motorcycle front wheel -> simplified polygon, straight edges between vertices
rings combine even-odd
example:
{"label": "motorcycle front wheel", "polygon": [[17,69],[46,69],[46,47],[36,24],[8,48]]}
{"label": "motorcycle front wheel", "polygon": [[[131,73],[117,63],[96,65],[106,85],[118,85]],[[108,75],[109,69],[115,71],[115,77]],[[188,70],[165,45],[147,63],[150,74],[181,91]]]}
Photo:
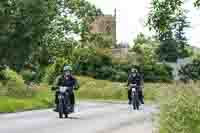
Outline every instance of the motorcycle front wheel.
{"label": "motorcycle front wheel", "polygon": [[64,112],[62,99],[59,99],[58,111],[59,113],[59,118],[63,118],[63,114]]}

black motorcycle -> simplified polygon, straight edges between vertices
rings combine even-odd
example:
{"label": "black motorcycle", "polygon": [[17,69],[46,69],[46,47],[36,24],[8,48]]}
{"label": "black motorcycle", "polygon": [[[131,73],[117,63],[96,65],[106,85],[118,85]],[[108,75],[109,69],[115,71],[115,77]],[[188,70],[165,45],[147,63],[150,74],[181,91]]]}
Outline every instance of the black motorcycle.
{"label": "black motorcycle", "polygon": [[71,113],[73,113],[73,105],[71,104],[70,97],[70,89],[72,88],[61,86],[60,85],[58,92],[58,108],[59,118],[63,118],[63,116],[64,114],[65,118],[68,118],[68,115]]}
{"label": "black motorcycle", "polygon": [[133,107],[133,109],[136,110],[136,109],[139,110],[140,103],[139,98],[139,94],[136,88],[138,86],[135,84],[131,84],[130,86],[131,92],[132,102],[131,100]]}

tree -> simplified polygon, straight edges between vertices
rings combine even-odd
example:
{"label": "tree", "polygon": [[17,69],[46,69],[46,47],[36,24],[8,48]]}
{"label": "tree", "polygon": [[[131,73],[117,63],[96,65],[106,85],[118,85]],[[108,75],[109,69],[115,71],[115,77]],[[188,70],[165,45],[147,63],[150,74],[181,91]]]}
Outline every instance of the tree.
{"label": "tree", "polygon": [[187,20],[187,18],[185,14],[186,11],[181,11],[179,15],[177,15],[174,26],[175,30],[174,32],[176,41],[177,41],[178,53],[179,58],[181,58],[188,57],[189,55],[189,51],[187,49],[188,44],[188,40],[185,34],[185,30],[190,27],[189,23],[190,24]]}
{"label": "tree", "polygon": [[88,39],[88,42],[87,46],[91,47],[102,48],[111,48],[112,46],[112,36],[108,34],[102,34],[98,33],[100,34],[91,34]]}
{"label": "tree", "polygon": [[175,19],[176,15],[179,11],[183,3],[183,0],[153,0],[151,4],[152,4],[151,10],[149,14],[148,20],[148,24],[150,28],[150,29],[154,29],[158,34],[166,32],[171,28],[171,23],[174,22],[174,17]]}
{"label": "tree", "polygon": [[200,7],[200,0],[196,0],[194,4],[195,7]]}
{"label": "tree", "polygon": [[84,0],[50,0],[46,1],[42,0],[2,0],[0,3],[0,45],[0,64],[6,64],[13,68],[18,70],[22,68],[24,64],[30,63],[38,63],[48,64],[49,56],[65,56],[71,49],[72,42],[74,42],[71,35],[75,35],[78,36],[84,33],[87,33],[88,25],[93,19],[94,16],[101,14],[101,11],[95,7],[95,6]]}
{"label": "tree", "polygon": [[2,0],[0,3],[0,8],[1,6],[0,13],[0,22],[2,27],[0,29],[0,64],[6,64],[13,68],[18,69],[28,60],[31,54],[34,50],[36,48],[41,44],[42,37],[47,30],[48,26],[55,15],[56,13],[56,7],[55,0],[43,1],[45,0],[33,0],[35,1],[29,0]]}
{"label": "tree", "polygon": [[98,16],[103,15],[102,11],[94,6],[94,5],[91,4],[85,0],[65,0],[65,4],[68,9],[69,13],[73,14],[78,17],[76,18],[79,20],[78,25],[79,23],[79,28],[81,39],[81,40],[83,43],[87,41],[90,36],[89,27],[90,24],[95,20],[96,16]]}
{"label": "tree", "polygon": [[145,35],[143,33],[139,33],[134,41],[134,43],[135,45],[140,44],[148,43],[150,38],[145,37]]}
{"label": "tree", "polygon": [[[186,47],[188,43],[187,44],[187,39],[185,35],[185,29],[189,27],[189,23],[187,22],[187,18],[185,14],[185,12],[182,8],[183,2],[185,1],[181,0],[153,0],[151,9],[148,20],[148,24],[151,30],[154,29],[156,32],[161,43],[160,47],[158,50],[159,56],[161,61],[165,60],[170,61],[176,61],[177,58],[180,58],[189,56],[189,54],[187,51]],[[165,51],[167,50],[173,50],[171,51]],[[171,57],[174,56],[173,58]]]}
{"label": "tree", "polygon": [[174,40],[164,40],[166,41],[162,41],[159,47],[156,51],[156,52],[159,56],[159,60],[162,61],[172,62],[176,62],[176,61],[178,58],[178,53],[177,55],[178,51],[177,46],[176,44],[178,43]]}

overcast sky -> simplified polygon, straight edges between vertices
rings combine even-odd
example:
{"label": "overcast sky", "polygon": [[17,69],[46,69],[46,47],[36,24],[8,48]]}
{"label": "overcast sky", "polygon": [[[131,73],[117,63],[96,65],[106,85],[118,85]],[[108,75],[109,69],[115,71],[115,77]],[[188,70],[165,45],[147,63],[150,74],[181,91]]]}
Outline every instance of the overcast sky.
{"label": "overcast sky", "polygon": [[[136,37],[139,32],[143,32],[147,34],[151,34],[147,31],[149,29],[144,27],[144,23],[147,17],[146,17],[148,13],[150,5],[150,0],[87,0],[94,4],[99,8],[101,8],[105,15],[106,14],[113,14],[116,7],[117,11],[117,38],[118,42],[122,42],[120,41],[132,43],[134,38]],[[188,0],[187,4],[184,6],[191,11],[188,14],[188,16],[191,21],[191,26],[190,30],[187,31],[187,35],[190,40],[190,44],[200,47],[200,38],[198,33],[200,33],[200,10],[194,9],[193,5],[192,4],[192,0]]]}

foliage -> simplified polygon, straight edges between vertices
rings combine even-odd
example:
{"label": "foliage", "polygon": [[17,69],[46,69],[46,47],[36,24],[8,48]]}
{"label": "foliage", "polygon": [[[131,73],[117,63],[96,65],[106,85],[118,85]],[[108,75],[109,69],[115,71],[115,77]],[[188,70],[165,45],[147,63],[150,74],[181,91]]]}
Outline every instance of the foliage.
{"label": "foliage", "polygon": [[5,78],[3,82],[2,81],[3,85],[2,90],[3,88],[5,93],[6,91],[6,94],[5,95],[17,97],[24,97],[28,96],[28,93],[26,84],[25,84],[23,79],[21,75],[17,74],[15,71],[8,69],[6,69],[2,71],[2,76],[3,74]]}
{"label": "foliage", "polygon": [[183,81],[192,80],[198,81],[200,78],[200,61],[197,57],[196,60],[195,58],[191,64],[188,64],[182,67],[179,73],[180,76]]}
{"label": "foliage", "polygon": [[[172,48],[172,50],[164,49],[167,47],[162,48],[162,46],[162,45],[163,44],[159,45],[159,41],[156,41],[156,39],[150,38],[145,37],[141,32],[134,41],[135,43],[135,44],[132,50],[135,53],[132,59],[130,60],[134,60],[134,58],[137,58],[137,61],[135,62],[139,62],[139,65],[142,70],[141,71],[143,72],[145,81],[152,81],[156,82],[157,81],[168,81],[172,80],[172,68],[169,67],[163,64],[158,64],[159,60],[158,53],[162,50],[157,51],[159,47],[160,49],[161,47],[163,52],[168,52],[174,50],[173,47],[169,47],[167,48]],[[174,57],[173,55],[172,58]],[[173,44],[172,46],[174,46]]]}
{"label": "foliage", "polygon": [[[159,49],[158,50],[159,56],[161,61],[168,61],[173,62],[177,60],[177,58],[181,58],[190,56],[188,50],[187,52],[186,46],[188,45],[186,36],[185,35],[185,29],[189,27],[189,23],[186,16],[186,11],[184,11],[182,7],[184,2],[183,0],[153,0],[151,9],[148,20],[148,24],[150,28],[155,30],[161,43],[161,45]],[[167,53],[164,49],[168,50],[168,52]]]}
{"label": "foliage", "polygon": [[194,4],[195,7],[200,7],[200,0],[196,0]]}
{"label": "foliage", "polygon": [[156,53],[156,49],[160,46],[158,45],[160,44],[155,41],[148,40],[150,41],[147,42],[142,44],[138,44],[134,45],[133,50],[134,51],[136,55],[134,56],[138,57],[138,62],[140,62],[140,64],[150,63],[158,61],[158,57],[157,57],[158,55]]}
{"label": "foliage", "polygon": [[36,73],[30,70],[24,70],[20,72],[20,74],[26,82],[33,82],[35,79]]}
{"label": "foliage", "polygon": [[152,5],[148,20],[148,24],[152,30],[153,28],[158,34],[163,33],[167,31],[169,31],[170,27],[171,27],[171,23],[174,21],[174,17],[176,17],[176,14],[180,11],[181,5],[182,7],[183,1],[181,0],[153,0],[152,3]]}
{"label": "foliage", "polygon": [[49,84],[53,84],[56,78],[56,77],[60,75],[63,69],[64,64],[68,64],[68,62],[63,58],[58,58],[56,62],[54,64],[50,65],[46,68],[44,76],[42,80],[42,82]]}
{"label": "foliage", "polygon": [[180,133],[197,133],[200,131],[200,127],[198,123],[200,122],[200,109],[199,111],[200,104],[199,100],[200,98],[198,94],[199,94],[197,90],[193,88],[194,86],[191,88],[187,88],[182,86],[182,88],[180,89],[175,89],[175,88],[172,90],[171,91],[164,102],[163,101],[161,105],[160,120],[160,133],[175,133],[173,132]]}
{"label": "foliage", "polygon": [[0,2],[1,11],[0,9],[1,19],[0,18],[1,24],[0,33],[1,34],[0,41],[1,45],[0,46],[0,63],[2,64],[6,64],[19,70],[23,65],[24,62],[27,61],[33,50],[39,46],[37,45],[41,42],[42,37],[47,30],[50,22],[55,14],[55,0],[44,1],[42,0],[12,0],[6,1],[8,0],[4,0]]}
{"label": "foliage", "polygon": [[167,81],[171,81],[173,79],[172,72],[172,68],[169,67],[169,66],[162,64],[146,64],[143,69],[145,70],[143,70],[144,74],[144,80],[146,81],[150,81],[157,82],[162,81],[166,82]]}
{"label": "foliage", "polygon": [[95,16],[102,15],[101,10],[96,8],[95,6],[84,0],[50,0],[46,1],[40,0],[10,0],[8,1],[4,0],[0,2],[0,17],[1,26],[0,29],[0,44],[1,42],[0,51],[0,64],[6,64],[15,69],[19,71],[24,68],[24,64],[30,64],[37,67],[37,68],[46,66],[53,62],[51,62],[53,57],[64,57],[68,58],[68,55],[70,55],[72,50],[75,46],[74,36],[79,36],[83,34],[89,34],[88,29],[90,23],[94,20]]}
{"label": "foliage", "polygon": [[151,38],[150,37],[146,37],[143,33],[139,33],[134,41],[134,43],[135,45],[140,44],[149,44],[151,42]]}
{"label": "foliage", "polygon": [[161,42],[160,46],[156,51],[156,52],[159,56],[160,61],[175,62],[177,61],[178,57],[177,52],[178,54],[178,49],[176,45],[176,41],[174,40],[168,40]]}
{"label": "foliage", "polygon": [[87,42],[88,38],[90,34],[89,30],[89,26],[94,20],[96,16],[98,16],[103,15],[103,14],[100,9],[97,9],[96,7],[85,0],[65,0],[65,6],[69,8],[68,9],[69,13],[74,14],[76,17],[77,15],[77,20],[80,20],[77,22],[78,21],[74,22],[79,25],[78,31],[80,31],[77,33],[80,33],[82,43],[83,42]]}
{"label": "foliage", "polygon": [[90,76],[96,76],[97,73],[100,73],[101,69],[105,69],[101,67],[108,66],[112,66],[112,60],[109,55],[109,51],[108,51],[104,49],[88,49],[84,48],[75,52],[76,62],[75,67],[77,72],[81,74],[89,74],[87,75],[93,74]]}
{"label": "foliage", "polygon": [[[111,48],[113,44],[112,43],[112,36],[109,34],[92,34],[88,37],[88,39],[89,37],[87,46],[91,47],[100,48]],[[84,45],[86,45],[85,43]]]}

